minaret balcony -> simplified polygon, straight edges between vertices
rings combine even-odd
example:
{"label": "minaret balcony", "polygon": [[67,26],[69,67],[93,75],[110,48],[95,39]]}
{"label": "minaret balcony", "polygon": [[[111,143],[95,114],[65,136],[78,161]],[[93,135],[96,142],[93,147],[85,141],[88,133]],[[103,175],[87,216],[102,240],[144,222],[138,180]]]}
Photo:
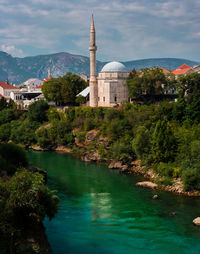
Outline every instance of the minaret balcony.
{"label": "minaret balcony", "polygon": [[97,51],[97,46],[89,46],[89,51]]}

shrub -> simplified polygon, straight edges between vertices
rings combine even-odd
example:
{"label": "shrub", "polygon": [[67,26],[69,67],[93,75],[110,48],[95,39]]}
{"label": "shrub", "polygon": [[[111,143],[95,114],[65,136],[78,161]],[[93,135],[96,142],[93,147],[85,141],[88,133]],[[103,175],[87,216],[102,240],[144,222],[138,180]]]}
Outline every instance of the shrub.
{"label": "shrub", "polygon": [[169,177],[176,177],[176,178],[180,176],[180,168],[174,167],[173,163],[165,163],[161,162],[157,165],[156,170],[157,172],[162,175]]}
{"label": "shrub", "polygon": [[85,138],[86,132],[78,132],[77,131],[76,136],[79,142],[84,142],[85,140]]}
{"label": "shrub", "polygon": [[187,191],[193,190],[197,189],[195,190],[200,190],[200,170],[196,168],[191,168],[193,169],[188,169],[183,172],[182,177],[184,186],[184,190]]}
{"label": "shrub", "polygon": [[28,109],[28,116],[31,121],[34,121],[42,123],[43,122],[47,120],[47,111],[49,108],[49,107],[46,101],[42,100],[38,100],[40,101],[37,101],[30,105]]}
{"label": "shrub", "polygon": [[10,128],[11,128],[9,123],[4,124],[0,125],[0,142],[8,142],[10,138]]}
{"label": "shrub", "polygon": [[53,194],[44,184],[44,180],[42,175],[38,173],[32,173],[26,170],[21,170],[16,172],[14,176],[8,181],[4,182],[0,181],[1,207],[4,209],[0,209],[0,228],[3,232],[8,233],[14,233],[15,231],[19,231],[19,229],[30,229],[30,223],[38,224],[43,220],[46,215],[51,219],[57,211],[58,205],[58,197]]}
{"label": "shrub", "polygon": [[16,170],[17,168],[21,167],[25,167],[27,164],[26,154],[22,148],[14,144],[10,143],[8,144],[0,144],[0,170],[4,170],[7,171],[8,174],[13,174]]}
{"label": "shrub", "polygon": [[144,161],[148,161],[148,158],[151,151],[151,143],[149,131],[143,126],[139,126],[136,133],[136,137],[133,139],[132,144],[132,148],[136,155],[138,159],[140,159]]}
{"label": "shrub", "polygon": [[156,125],[152,138],[152,153],[154,161],[154,162],[158,163],[159,162],[163,162],[174,161],[175,155],[176,157],[177,147],[177,143],[176,139],[168,122],[166,118],[162,119],[164,120],[159,120]]}

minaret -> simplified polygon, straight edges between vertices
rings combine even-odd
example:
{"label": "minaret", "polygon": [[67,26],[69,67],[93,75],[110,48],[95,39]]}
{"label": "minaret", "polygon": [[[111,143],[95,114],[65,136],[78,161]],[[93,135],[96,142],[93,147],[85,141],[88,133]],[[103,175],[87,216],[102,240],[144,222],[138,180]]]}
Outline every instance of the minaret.
{"label": "minaret", "polygon": [[48,70],[48,78],[51,78],[51,72],[49,67]]}
{"label": "minaret", "polygon": [[98,87],[96,73],[96,50],[97,52],[96,39],[94,21],[93,14],[92,16],[92,20],[90,32],[90,44],[89,48],[90,54],[90,83],[89,81],[90,89],[90,106],[93,107],[97,107],[98,105]]}

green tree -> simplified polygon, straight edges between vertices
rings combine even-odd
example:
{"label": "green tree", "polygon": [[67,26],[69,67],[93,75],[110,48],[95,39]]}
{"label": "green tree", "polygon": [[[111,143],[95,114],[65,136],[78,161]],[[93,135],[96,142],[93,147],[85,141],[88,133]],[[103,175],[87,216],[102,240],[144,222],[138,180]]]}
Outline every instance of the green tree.
{"label": "green tree", "polygon": [[166,162],[173,161],[176,155],[177,147],[177,143],[176,139],[168,122],[166,118],[162,119],[164,120],[159,120],[156,125],[152,138],[152,153],[154,161],[155,162],[157,163],[162,162]]}
{"label": "green tree", "polygon": [[18,168],[27,166],[27,161],[25,153],[23,149],[15,144],[10,143],[8,144],[0,144],[0,171],[5,171],[9,174],[14,174],[17,169]]}
{"label": "green tree", "polygon": [[159,68],[154,68],[150,69],[142,69],[141,72],[132,71],[126,81],[129,91],[129,96],[133,98],[135,98],[139,100],[147,100],[154,101],[155,94],[156,95],[164,94],[164,93],[167,89],[172,87],[172,82],[170,82],[170,78],[164,74],[163,70]]}
{"label": "green tree", "polygon": [[151,143],[150,134],[148,130],[147,130],[145,126],[139,126],[137,130],[136,135],[132,142],[132,146],[133,150],[135,153],[138,159],[140,159],[146,162],[147,161],[149,156],[150,156],[151,150]]}
{"label": "green tree", "polygon": [[13,120],[16,119],[15,113],[13,109],[11,109],[5,108],[7,109],[2,109],[4,110],[0,111],[0,124],[8,123]]}
{"label": "green tree", "polygon": [[42,92],[47,101],[52,101],[56,103],[56,105],[59,105],[63,103],[61,91],[62,79],[61,77],[57,78],[53,78],[50,80],[44,83],[44,85],[42,87]]}
{"label": "green tree", "polygon": [[80,93],[87,85],[87,83],[77,75],[69,72],[67,74],[62,77],[52,79],[44,84],[42,88],[42,91],[45,97],[48,101],[53,101],[58,105],[64,105],[68,104],[71,105],[75,105],[76,103],[76,95]]}
{"label": "green tree", "polygon": [[5,98],[3,97],[1,97],[0,102],[0,111],[6,108],[7,108],[7,102]]}
{"label": "green tree", "polygon": [[31,121],[34,121],[42,123],[43,122],[47,120],[47,111],[49,108],[49,107],[46,101],[42,100],[38,100],[40,101],[37,101],[30,105],[28,109],[28,116]]}
{"label": "green tree", "polygon": [[3,142],[8,142],[10,138],[10,130],[11,128],[9,123],[4,124],[0,125],[0,143]]}
{"label": "green tree", "polygon": [[[21,170],[16,172],[14,176],[4,183],[0,178],[0,205],[0,232],[9,237],[9,239],[17,239],[26,232],[33,228],[37,225],[41,225],[45,215],[52,219],[56,213],[58,208],[58,197],[51,192],[48,187],[44,185],[44,180],[42,175],[38,173],[32,173],[26,170]],[[9,246],[15,248],[15,244],[14,246]],[[12,245],[12,242],[9,243]]]}
{"label": "green tree", "polygon": [[[191,124],[193,121],[200,122],[200,74],[198,73],[192,73],[184,76],[182,75],[178,78],[179,92],[181,96],[179,100],[178,101],[177,107],[180,107],[181,111],[183,111],[185,115],[184,118],[185,120],[190,122]],[[185,105],[185,110],[184,108]]]}

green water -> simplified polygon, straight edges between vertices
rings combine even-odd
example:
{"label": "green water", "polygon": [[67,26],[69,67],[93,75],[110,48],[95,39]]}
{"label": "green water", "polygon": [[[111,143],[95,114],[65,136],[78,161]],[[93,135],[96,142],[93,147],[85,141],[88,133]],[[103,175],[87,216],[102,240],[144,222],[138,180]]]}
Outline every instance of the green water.
{"label": "green water", "polygon": [[[104,166],[85,163],[78,160],[69,155],[59,154],[51,152],[37,152],[29,151],[27,154],[30,162],[34,165],[46,170],[49,176],[48,185],[50,188],[57,191],[60,198],[60,206],[57,216],[51,221],[45,220],[46,231],[54,254],[64,254],[68,253],[79,254],[98,254],[102,253],[106,254],[153,253],[151,254],[160,253],[181,254],[185,253],[196,254],[200,254],[200,228],[193,226],[192,221],[195,217],[200,216],[200,199],[181,197],[164,192],[158,192],[151,190],[135,187],[135,183],[142,179],[135,176],[130,176],[120,175],[117,171],[111,170]],[[152,194],[159,194],[159,200],[152,200]],[[176,215],[172,215],[174,211]]]}

